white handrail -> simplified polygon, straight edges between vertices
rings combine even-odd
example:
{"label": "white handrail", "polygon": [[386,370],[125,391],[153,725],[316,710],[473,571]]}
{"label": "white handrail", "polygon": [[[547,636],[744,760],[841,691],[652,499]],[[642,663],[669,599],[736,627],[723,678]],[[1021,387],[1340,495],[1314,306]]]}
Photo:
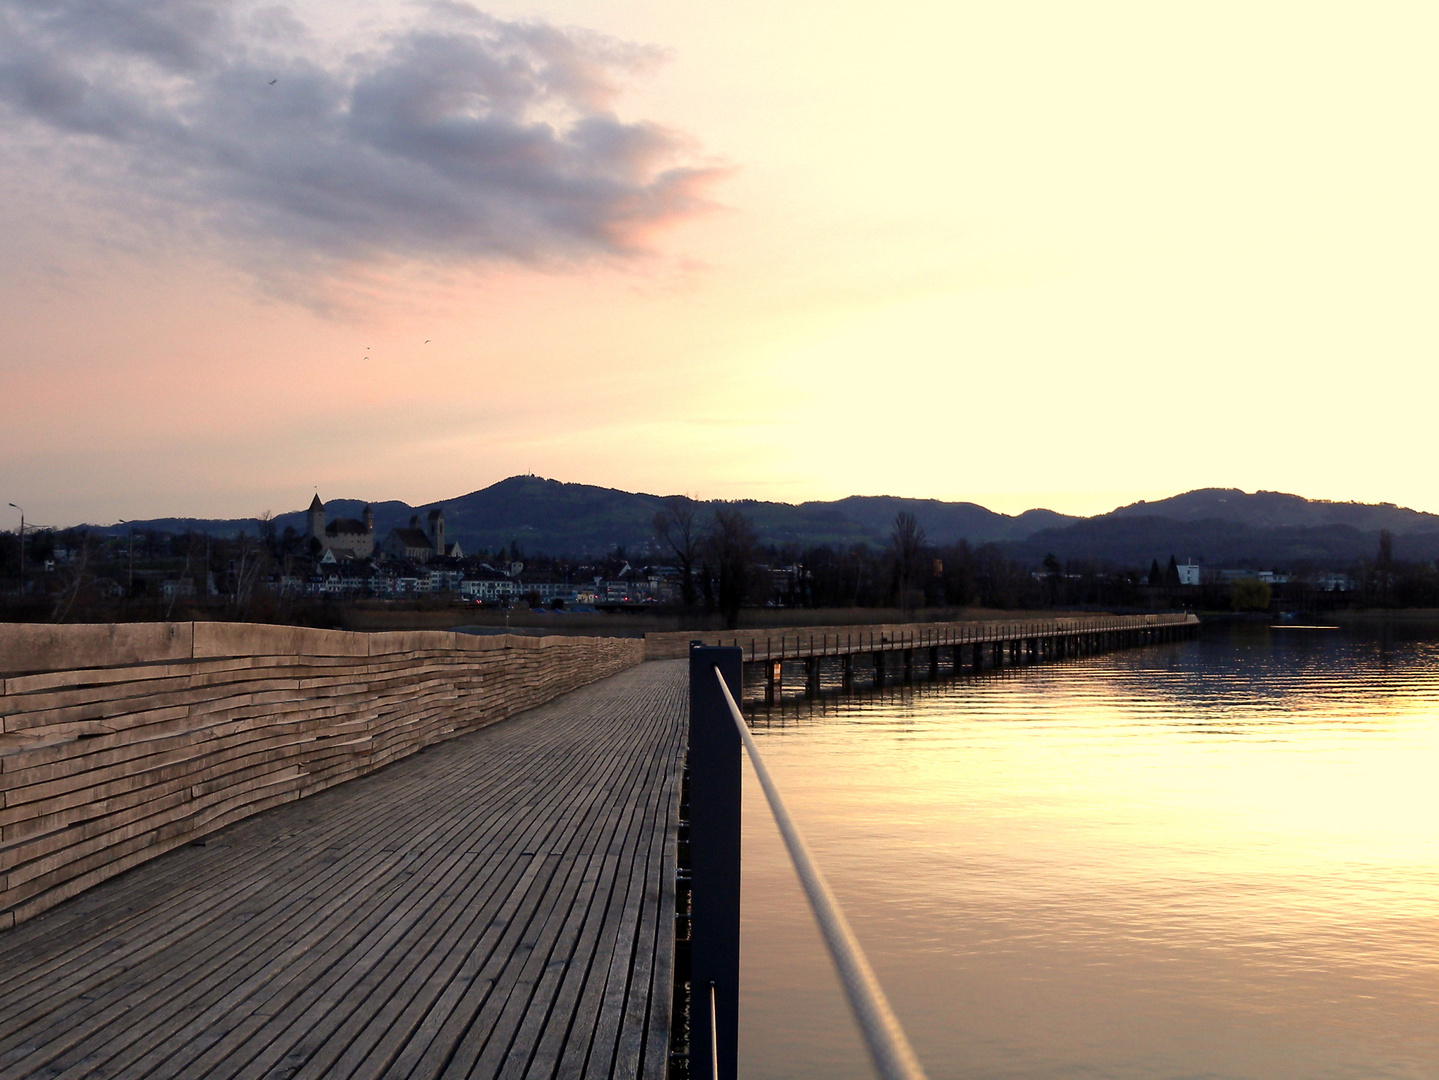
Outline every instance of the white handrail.
{"label": "white handrail", "polygon": [[709,983],[709,1007],[712,1080],[719,1080],[718,1044],[719,1040],[716,1017],[716,992],[714,980]]}
{"label": "white handrail", "polygon": [[924,1073],[861,948],[785,806],[718,665],[713,670],[768,801],[829,950],[876,1070],[884,1080],[925,1080]]}

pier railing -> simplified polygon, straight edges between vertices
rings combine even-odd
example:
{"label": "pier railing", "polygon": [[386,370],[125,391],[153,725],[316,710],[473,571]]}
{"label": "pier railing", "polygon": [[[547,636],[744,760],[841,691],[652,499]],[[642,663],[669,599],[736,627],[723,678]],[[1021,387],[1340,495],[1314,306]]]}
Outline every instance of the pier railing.
{"label": "pier railing", "polygon": [[695,640],[707,646],[724,645],[741,649],[746,663],[950,646],[981,644],[1033,639],[1065,639],[1100,633],[1154,634],[1177,628],[1198,626],[1198,618],[1191,613],[1179,612],[1120,616],[1110,615],[1044,619],[892,624],[713,632],[667,632],[646,634],[646,659],[682,658]]}
{"label": "pier railing", "polygon": [[[691,1077],[709,1074],[716,1080],[735,1080],[737,1069],[739,970],[741,778],[742,753],[748,752],[807,896],[876,1069],[883,1080],[923,1080],[923,1072],[857,940],[781,798],[737,704],[742,664],[738,647],[707,647],[696,644],[690,652],[690,768],[689,833],[691,858],[690,1047]],[[707,998],[709,1023],[696,1022],[697,1005]]]}
{"label": "pier railing", "polygon": [[689,651],[690,713],[688,805],[690,1002],[689,1057],[692,1078],[708,1074],[718,1080],[735,1080],[737,1067],[739,976],[742,759],[748,753],[826,943],[878,1075],[886,1080],[921,1080],[924,1074],[854,935],[783,802],[741,712],[744,664],[758,662],[768,668],[768,699],[773,702],[784,659],[805,659],[811,675],[806,692],[817,691],[820,658],[843,656],[846,688],[850,686],[853,654],[874,653],[876,686],[884,681],[883,653],[905,650],[905,678],[912,672],[912,650],[930,649],[931,675],[939,671],[939,650],[951,647],[953,671],[958,671],[964,648],[973,645],[973,664],[978,669],[985,651],[992,652],[991,662],[1056,657],[1176,640],[1196,634],[1199,620],[1191,615],[1151,615],[1082,619],[1034,620],[958,625],[805,634],[734,637],[728,645],[692,641]]}
{"label": "pier railing", "polygon": [[832,958],[848,1000],[878,1074],[885,1080],[925,1080],[923,1071],[855,935],[787,809],[738,706],[718,667],[712,669],[733,721],[761,785]]}

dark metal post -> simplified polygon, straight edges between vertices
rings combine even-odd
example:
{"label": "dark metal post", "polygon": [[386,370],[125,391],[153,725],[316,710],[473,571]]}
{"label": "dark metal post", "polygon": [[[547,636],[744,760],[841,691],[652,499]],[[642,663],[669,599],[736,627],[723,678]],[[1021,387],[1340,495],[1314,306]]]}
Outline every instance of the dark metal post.
{"label": "dark metal post", "polygon": [[[742,742],[712,670],[718,666],[736,702],[742,701],[742,651],[736,648],[706,647],[697,642],[691,644],[689,754],[691,897],[691,1000],[690,1055],[692,1076],[708,1075],[712,1054],[716,1048],[721,1080],[736,1079],[739,989]],[[696,1007],[713,984],[717,1037],[712,1044],[709,1024],[695,1021]]]}

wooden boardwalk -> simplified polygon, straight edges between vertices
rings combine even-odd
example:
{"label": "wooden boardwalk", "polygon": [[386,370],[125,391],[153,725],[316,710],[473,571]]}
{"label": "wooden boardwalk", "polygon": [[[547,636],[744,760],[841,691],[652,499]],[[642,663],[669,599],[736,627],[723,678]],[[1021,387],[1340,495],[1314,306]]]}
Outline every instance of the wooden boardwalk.
{"label": "wooden boardwalk", "polygon": [[675,838],[687,707],[686,665],[670,661],[649,663],[305,800],[263,813],[118,877],[0,935],[0,1077],[353,1078],[378,1077],[664,1077],[668,1051],[673,971]]}

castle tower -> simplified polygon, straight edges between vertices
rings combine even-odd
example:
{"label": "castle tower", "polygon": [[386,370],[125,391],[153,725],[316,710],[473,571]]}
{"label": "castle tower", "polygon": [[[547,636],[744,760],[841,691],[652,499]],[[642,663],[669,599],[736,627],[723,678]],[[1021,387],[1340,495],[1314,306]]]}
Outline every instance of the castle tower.
{"label": "castle tower", "polygon": [[428,530],[436,555],[444,556],[446,552],[445,537],[445,527],[442,509],[437,508],[430,511],[428,517]]}
{"label": "castle tower", "polygon": [[367,504],[363,509],[362,514],[362,519],[367,533],[373,536],[374,530],[374,514],[371,506]]}
{"label": "castle tower", "polygon": [[324,536],[324,507],[316,493],[307,511],[307,537],[320,539],[323,544]]}

